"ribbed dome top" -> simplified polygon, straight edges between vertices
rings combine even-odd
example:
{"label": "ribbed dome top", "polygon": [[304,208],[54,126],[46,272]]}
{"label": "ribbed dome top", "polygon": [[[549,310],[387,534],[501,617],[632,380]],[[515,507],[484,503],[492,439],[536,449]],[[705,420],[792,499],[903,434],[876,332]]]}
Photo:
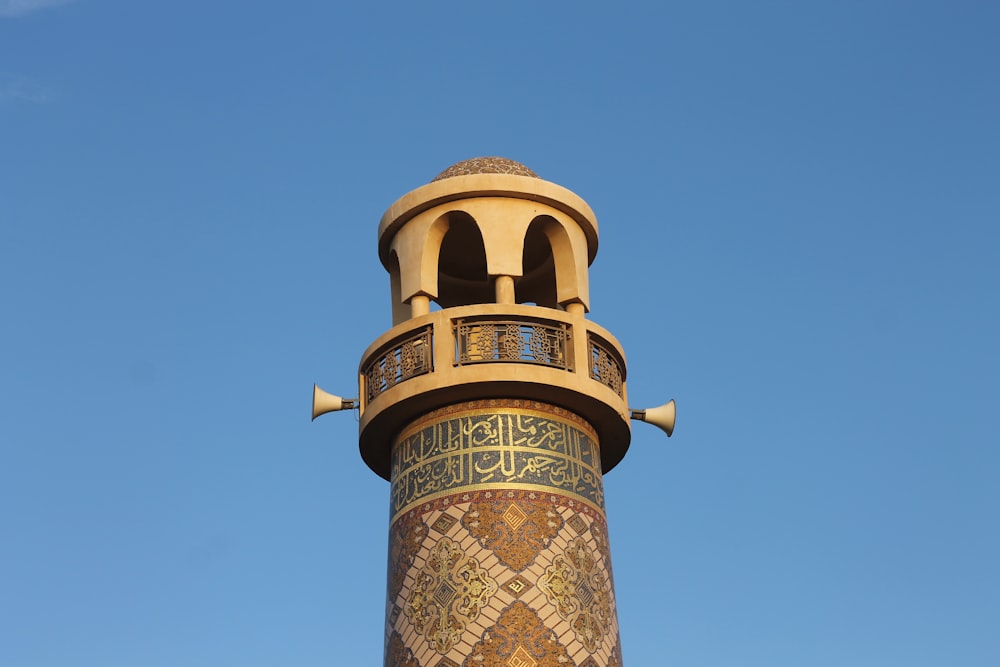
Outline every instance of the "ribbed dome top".
{"label": "ribbed dome top", "polygon": [[481,174],[507,174],[539,178],[536,173],[521,163],[502,157],[491,156],[489,157],[478,157],[462,161],[449,167],[434,178],[432,182],[458,176]]}

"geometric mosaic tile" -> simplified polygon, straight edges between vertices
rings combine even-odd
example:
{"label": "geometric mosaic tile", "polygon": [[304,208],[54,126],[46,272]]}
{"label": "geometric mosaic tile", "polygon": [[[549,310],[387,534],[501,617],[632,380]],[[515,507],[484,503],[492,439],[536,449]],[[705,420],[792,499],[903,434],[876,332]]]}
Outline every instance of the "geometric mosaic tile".
{"label": "geometric mosaic tile", "polygon": [[516,575],[500,586],[500,588],[504,590],[514,597],[515,599],[518,598],[531,588],[534,585],[520,574]]}
{"label": "geometric mosaic tile", "polygon": [[439,533],[446,534],[450,528],[459,520],[446,513],[444,513],[432,524],[431,528]]}
{"label": "geometric mosaic tile", "polygon": [[433,593],[432,598],[441,608],[448,608],[458,591],[449,581],[442,581],[435,592]]}
{"label": "geometric mosaic tile", "polygon": [[577,597],[584,607],[589,607],[594,603],[595,595],[588,581],[585,578],[576,584],[575,591]]}
{"label": "geometric mosaic tile", "polygon": [[598,663],[594,659],[593,657],[590,657],[582,663],[581,663],[580,667],[599,667]]}
{"label": "geometric mosaic tile", "polygon": [[484,631],[481,640],[474,645],[465,660],[466,665],[482,665],[486,667],[557,667],[573,664],[567,650],[559,641],[552,629],[548,628],[538,614],[520,601],[516,601],[501,612],[496,624]]}
{"label": "geometric mosaic tile", "polygon": [[538,663],[532,656],[523,646],[519,646],[515,652],[507,662],[508,667],[537,667]]}
{"label": "geometric mosaic tile", "polygon": [[421,570],[416,574],[415,582],[405,606],[405,614],[414,629],[424,637],[440,655],[447,654],[460,640],[469,622],[474,622],[500,587],[474,557],[468,557],[459,544],[446,537],[442,537],[433,548]]}
{"label": "geometric mosaic tile", "polygon": [[567,521],[570,526],[577,534],[581,534],[586,531],[587,525],[583,518],[578,514],[577,514]]}
{"label": "geometric mosaic tile", "polygon": [[502,517],[514,531],[518,529],[525,521],[529,516],[515,504],[512,503],[504,513]]}
{"label": "geometric mosaic tile", "polygon": [[611,591],[604,577],[603,569],[594,557],[584,538],[578,537],[569,544],[563,554],[556,556],[539,581],[538,586],[561,617],[571,625],[577,640],[591,653],[596,651],[609,633],[613,632],[615,622]]}
{"label": "geometric mosaic tile", "polygon": [[460,667],[457,663],[447,658],[442,658],[434,667]]}
{"label": "geometric mosaic tile", "polygon": [[399,606],[393,605],[392,609],[389,616],[390,625],[394,626],[402,610]]}
{"label": "geometric mosaic tile", "polygon": [[481,547],[488,549],[505,565],[516,572],[524,571],[549,544],[563,526],[563,518],[550,506],[532,501],[519,503],[494,501],[472,502],[462,518],[462,524],[479,543]]}

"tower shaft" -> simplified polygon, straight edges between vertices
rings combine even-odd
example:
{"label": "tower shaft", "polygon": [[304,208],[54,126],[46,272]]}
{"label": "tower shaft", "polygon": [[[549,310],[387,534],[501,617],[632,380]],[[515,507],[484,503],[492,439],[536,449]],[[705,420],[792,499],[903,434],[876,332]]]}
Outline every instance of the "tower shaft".
{"label": "tower shaft", "polygon": [[621,659],[613,592],[597,434],[585,420],[573,413],[548,403],[511,399],[463,402],[433,411],[414,421],[397,437],[393,447],[386,664],[393,667],[405,665],[621,665]]}

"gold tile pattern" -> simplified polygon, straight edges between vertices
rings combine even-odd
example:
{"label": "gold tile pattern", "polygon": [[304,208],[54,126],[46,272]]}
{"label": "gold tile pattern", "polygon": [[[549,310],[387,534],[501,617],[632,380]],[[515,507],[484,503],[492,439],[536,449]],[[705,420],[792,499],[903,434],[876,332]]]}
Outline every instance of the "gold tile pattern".
{"label": "gold tile pattern", "polygon": [[583,538],[573,539],[563,554],[557,555],[538,584],[550,603],[555,606],[561,618],[571,624],[578,640],[590,651],[595,651],[613,622],[607,576],[598,566],[591,548]]}
{"label": "gold tile pattern", "polygon": [[[390,527],[390,585],[388,590],[385,667],[622,667],[603,502],[554,484],[470,484],[463,482],[407,503],[404,511],[396,512]],[[517,401],[479,401],[436,412],[439,423],[473,415],[480,426],[491,408],[503,418],[485,421],[497,428],[472,431],[481,439],[477,447],[497,449],[500,456],[508,456],[511,448],[526,447],[510,440],[509,424],[522,435],[535,426],[534,435],[571,430],[588,430],[587,456],[599,459],[598,441],[577,416],[535,402]],[[462,448],[460,439],[442,440],[436,448],[421,446],[420,455],[425,461]],[[397,438],[396,445],[414,434],[435,425],[425,417]],[[557,450],[569,441],[546,436],[547,445]],[[405,651],[393,644],[392,637],[398,637]],[[518,422],[517,408],[528,410]]]}
{"label": "gold tile pattern", "polygon": [[496,624],[485,632],[482,640],[475,644],[469,657],[464,663],[488,667],[562,667],[570,662],[570,657],[553,630],[548,628],[540,616],[528,606],[519,601],[513,603],[501,613]]}
{"label": "gold tile pattern", "polygon": [[435,544],[425,564],[417,574],[405,607],[405,614],[414,628],[431,642],[438,653],[446,654],[462,636],[467,621],[476,621],[482,608],[498,590],[498,585],[480,565],[477,559],[468,557],[460,545],[445,537]]}
{"label": "gold tile pattern", "polygon": [[[485,547],[489,549],[508,567],[517,572],[524,570],[535,558],[542,549],[546,548],[563,524],[563,519],[553,508],[533,503],[522,508],[516,503],[508,503],[502,498],[496,501],[472,503],[461,519],[463,527]],[[513,524],[508,516],[513,517],[517,520]]]}

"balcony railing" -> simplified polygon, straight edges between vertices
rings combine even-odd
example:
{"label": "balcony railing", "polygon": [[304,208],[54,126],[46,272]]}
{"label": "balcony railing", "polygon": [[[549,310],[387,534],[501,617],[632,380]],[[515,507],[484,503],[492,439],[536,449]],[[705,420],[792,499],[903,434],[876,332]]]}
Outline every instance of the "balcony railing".
{"label": "balcony railing", "polygon": [[[364,412],[365,406],[407,380],[433,374],[441,388],[472,382],[486,382],[487,375],[480,372],[473,373],[471,368],[483,364],[512,365],[528,364],[573,374],[562,381],[552,378],[548,380],[564,389],[591,392],[585,386],[595,382],[607,387],[620,399],[625,400],[625,364],[623,355],[617,343],[598,326],[583,319],[546,317],[521,312],[481,313],[472,308],[456,307],[454,313],[442,312],[432,313],[419,325],[411,328],[401,325],[366,353],[360,369]],[[498,377],[508,377],[512,369],[498,370]],[[518,310],[529,310],[519,305]]]}
{"label": "balcony railing", "polygon": [[613,348],[608,344],[592,334],[588,335],[590,352],[590,377],[614,390],[619,396],[623,396],[624,365],[618,355],[613,352]]}
{"label": "balcony railing", "polygon": [[386,390],[405,380],[433,371],[432,338],[432,326],[427,326],[413,335],[395,342],[383,353],[373,358],[370,364],[364,370],[367,400],[370,401]]}
{"label": "balcony railing", "polygon": [[508,362],[538,364],[572,371],[572,364],[568,350],[570,331],[566,323],[534,319],[490,319],[470,318],[453,320],[455,347],[455,365],[459,366],[471,364],[497,362]]}

